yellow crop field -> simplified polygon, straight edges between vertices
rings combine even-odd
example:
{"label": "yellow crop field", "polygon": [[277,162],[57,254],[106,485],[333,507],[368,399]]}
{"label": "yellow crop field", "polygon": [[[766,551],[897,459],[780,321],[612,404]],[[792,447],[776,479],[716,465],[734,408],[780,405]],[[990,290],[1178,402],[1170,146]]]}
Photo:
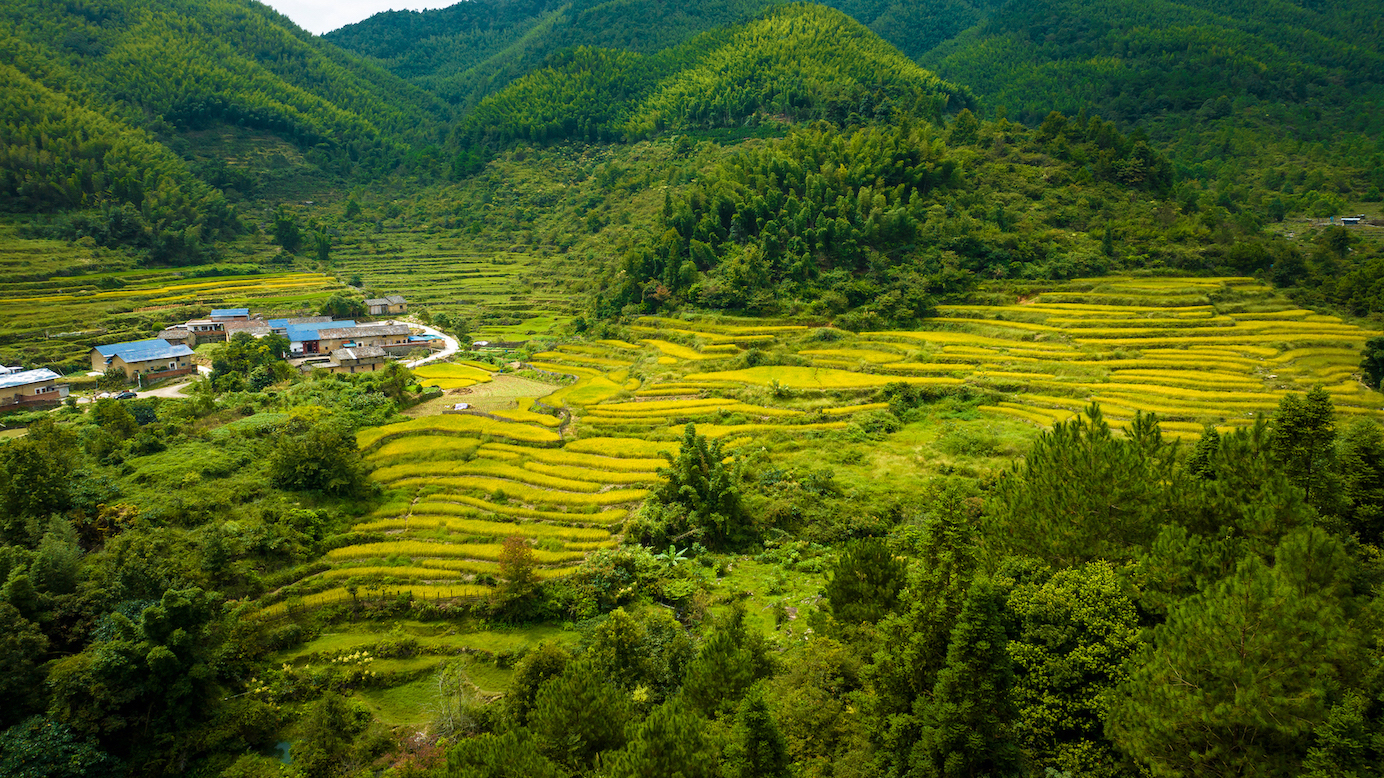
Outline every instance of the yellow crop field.
{"label": "yellow crop field", "polygon": [[664,452],[674,455],[679,451],[676,443],[671,444],[665,441],[651,441],[635,439],[594,437],[578,439],[567,444],[563,450],[568,452],[592,454],[615,458],[629,458],[645,460],[652,460]]}
{"label": "yellow crop field", "polygon": [[[492,593],[490,587],[457,583],[442,585],[415,584],[387,585],[380,590],[368,592],[357,592],[356,598],[369,597],[391,598],[401,594],[412,594],[416,599],[427,600],[468,599],[484,597]],[[301,601],[302,607],[315,608],[353,600],[352,595],[342,586],[302,597]],[[260,618],[276,618],[288,612],[288,602],[274,604],[254,614]]]}
{"label": "yellow crop field", "polygon": [[597,369],[543,361],[531,361],[528,365],[536,370],[563,375],[571,375],[579,377],[599,377],[603,375],[603,371]]}
{"label": "yellow crop field", "polygon": [[1052,418],[1039,412],[1035,409],[1008,406],[992,405],[980,405],[977,410],[990,412],[1012,417],[1046,426],[1054,423]]}
{"label": "yellow crop field", "polygon": [[658,480],[657,471],[632,471],[600,470],[581,467],[549,464],[541,462],[526,462],[524,468],[543,474],[581,481],[589,481],[600,484],[618,484],[623,485],[652,483]]}
{"label": "yellow crop field", "polygon": [[863,404],[843,406],[821,409],[824,415],[832,416],[847,415],[865,411],[882,410],[889,408],[889,403],[868,403]]}
{"label": "yellow crop field", "polygon": [[893,362],[879,366],[883,369],[897,371],[921,373],[943,373],[954,374],[970,372],[975,362],[969,363],[962,362],[950,363],[929,363]]}
{"label": "yellow crop field", "polygon": [[555,477],[508,464],[481,459],[469,461],[450,461],[407,463],[379,468],[372,474],[375,479],[385,484],[426,477],[471,476],[488,476],[516,481],[544,488],[582,492],[593,492],[600,488],[598,484]]}
{"label": "yellow crop field", "polygon": [[[335,560],[382,558],[401,556],[417,559],[429,557],[448,558],[469,558],[498,562],[503,545],[472,543],[454,544],[430,542],[418,540],[399,540],[347,546],[329,551],[326,557]],[[566,551],[549,551],[542,549],[532,549],[535,561],[546,564],[580,560],[583,556],[582,552]]]}
{"label": "yellow crop field", "polygon": [[613,398],[625,392],[638,388],[639,384],[638,379],[631,379],[627,382],[602,375],[596,375],[587,377],[559,390],[546,398],[545,402],[556,407],[585,406],[597,404]]}
{"label": "yellow crop field", "polygon": [[460,459],[476,452],[482,444],[476,439],[431,435],[416,435],[391,440],[378,447],[367,456],[369,460],[378,464],[394,460],[425,458],[437,458]]}
{"label": "yellow crop field", "polygon": [[508,420],[523,423],[530,423],[553,428],[559,427],[562,423],[560,418],[544,413],[532,411],[536,398],[520,398],[517,402],[518,407],[514,409],[506,409],[491,411],[492,415]]}
{"label": "yellow crop field", "polygon": [[[475,489],[488,493],[502,491],[509,497],[525,503],[576,506],[621,504],[641,500],[649,493],[643,489],[619,489],[593,493],[543,489],[520,482],[488,476],[461,475],[406,479],[395,482],[395,486],[400,488],[430,486],[448,487],[455,490]],[[591,486],[583,482],[583,488]]]}
{"label": "yellow crop field", "polygon": [[1359,364],[1360,353],[1357,349],[1333,347],[1320,347],[1318,348],[1302,348],[1287,350],[1277,354],[1266,360],[1271,363],[1278,364],[1284,364],[1305,359],[1336,359],[1342,362]]}
{"label": "yellow crop field", "polygon": [[741,325],[705,320],[684,320],[653,316],[639,318],[638,323],[648,326],[660,326],[664,328],[689,327],[725,334],[733,334],[780,335],[806,331],[808,327],[800,325],[786,325],[764,324]]}
{"label": "yellow crop field", "polygon": [[[416,563],[428,570],[433,568],[448,570],[453,569],[472,573],[498,575],[500,567],[495,563],[473,560],[425,559]],[[578,566],[559,566],[555,567],[538,567],[534,571],[537,576],[545,580],[565,576],[577,570]]]}
{"label": "yellow crop field", "polygon": [[694,349],[667,341],[656,339],[641,339],[639,342],[652,346],[665,355],[679,359],[694,361],[715,358],[719,355],[710,355],[699,352]]}
{"label": "yellow crop field", "polygon": [[1111,383],[1140,383],[1197,388],[1202,387],[1245,391],[1265,388],[1263,382],[1253,377],[1239,376],[1229,374],[1183,370],[1179,371],[1123,370],[1112,373],[1109,379]]}
{"label": "yellow crop field", "polygon": [[368,449],[380,442],[402,436],[424,433],[444,433],[475,436],[489,435],[530,443],[556,443],[561,439],[556,432],[536,426],[496,421],[482,416],[467,414],[443,414],[445,415],[423,417],[391,425],[363,430],[357,433],[357,443],[363,449]]}
{"label": "yellow crop field", "polygon": [[801,415],[801,411],[788,409],[753,405],[726,400],[723,404],[686,407],[639,409],[634,409],[618,412],[610,410],[611,406],[601,405],[588,408],[585,417],[594,421],[646,421],[659,422],[674,418],[682,418],[724,413],[733,413],[764,417],[789,417]]}
{"label": "yellow crop field", "polygon": [[611,339],[596,340],[596,342],[603,345],[620,349],[638,351],[643,349],[638,345],[621,340]]}
{"label": "yellow crop field", "polygon": [[583,365],[591,365],[608,369],[629,366],[631,362],[624,360],[620,360],[586,354],[575,354],[556,350],[542,352],[535,354],[536,358],[548,360],[559,360],[573,362]]}
{"label": "yellow crop field", "polygon": [[[755,424],[721,425],[717,424],[697,425],[697,433],[712,439],[716,439],[731,435],[750,435],[774,432],[797,433],[843,429],[849,426],[845,421],[787,425]],[[681,428],[669,428],[662,433],[670,435],[681,435]]]}
{"label": "yellow crop field", "polygon": [[420,378],[429,379],[468,379],[474,382],[484,382],[492,380],[493,374],[489,371],[467,364],[445,363],[439,362],[426,364],[413,369],[414,375]]}
{"label": "yellow crop field", "polygon": [[452,533],[482,537],[503,538],[515,535],[533,539],[553,538],[578,542],[602,542],[609,539],[610,533],[601,529],[532,522],[520,523],[457,517],[452,515],[415,515],[406,518],[386,519],[369,522],[356,527],[359,531],[376,532],[403,530],[415,532],[442,529]]}
{"label": "yellow crop field", "polygon": [[[500,443],[486,443],[481,450],[486,456],[492,456],[498,452],[512,453],[534,461],[557,465],[565,465],[598,470],[635,471],[652,471],[666,464],[661,458],[636,458],[610,457],[574,451],[571,444],[561,449],[535,449]],[[667,444],[658,444],[665,449]],[[637,444],[642,441],[632,441]]]}
{"label": "yellow crop field", "polygon": [[589,407],[587,412],[616,413],[635,413],[645,415],[664,411],[702,409],[714,409],[734,404],[735,400],[716,398],[698,398],[696,399],[649,401],[626,402],[603,404]]}
{"label": "yellow crop field", "polygon": [[858,373],[830,368],[816,368],[793,366],[759,366],[737,370],[690,374],[689,378],[694,379],[734,381],[754,385],[768,386],[775,382],[786,387],[804,389],[845,389],[878,387],[892,382],[901,381],[910,383],[944,385],[962,383],[960,378],[911,376],[890,376],[866,373]]}
{"label": "yellow crop field", "polygon": [[462,494],[433,494],[420,499],[413,507],[416,512],[437,515],[477,515],[478,512],[570,523],[610,525],[624,520],[629,513],[623,509],[608,509],[597,513],[569,512],[533,509],[506,503],[496,503]]}
{"label": "yellow crop field", "polygon": [[800,355],[812,357],[825,357],[873,363],[884,363],[897,362],[904,356],[901,352],[870,349],[848,348],[822,349],[806,350],[799,352]]}
{"label": "yellow crop field", "polygon": [[[1166,337],[1087,339],[1083,337],[1076,337],[1077,342],[1086,345],[1105,345],[1111,347],[1141,347],[1146,348],[1220,344],[1230,345],[1242,343],[1246,335],[1204,336],[1170,336]],[[1319,343],[1334,344],[1347,341],[1363,343],[1369,336],[1362,331],[1357,335],[1346,336],[1333,333],[1320,334],[1295,332],[1272,334],[1261,333],[1249,337],[1257,337],[1261,340],[1267,339],[1290,343]]]}
{"label": "yellow crop field", "polygon": [[419,580],[449,579],[462,577],[464,571],[457,569],[428,568],[415,566],[355,566],[351,567],[340,567],[327,570],[319,574],[321,578],[334,579],[373,576]]}
{"label": "yellow crop field", "polygon": [[1061,332],[1060,328],[1034,322],[1016,320],[975,317],[938,317],[928,319],[928,324],[947,324],[968,326],[979,325],[1038,332]]}

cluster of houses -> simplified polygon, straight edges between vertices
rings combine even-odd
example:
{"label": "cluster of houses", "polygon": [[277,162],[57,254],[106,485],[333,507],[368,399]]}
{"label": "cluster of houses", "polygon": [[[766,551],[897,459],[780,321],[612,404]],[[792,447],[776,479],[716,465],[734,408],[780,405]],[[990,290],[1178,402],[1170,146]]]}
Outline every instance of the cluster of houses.
{"label": "cluster of houses", "polygon": [[[200,343],[224,341],[242,331],[256,338],[276,334],[289,340],[289,351],[283,356],[304,371],[320,369],[341,373],[371,372],[381,368],[389,357],[403,355],[420,348],[441,348],[443,341],[432,335],[415,335],[408,325],[392,323],[359,323],[353,320],[337,320],[327,316],[268,319],[252,315],[248,308],[212,309],[206,318],[192,320],[162,331],[152,340],[97,347],[91,354],[93,371],[103,372],[113,366],[123,369],[128,377],[162,378],[196,369],[191,362],[192,350]],[[407,313],[407,302],[402,296],[393,295],[385,298],[365,300],[373,315]]]}
{"label": "cluster of houses", "polygon": [[62,376],[47,368],[26,370],[18,366],[10,367],[0,366],[0,407],[17,405],[21,406],[49,404],[59,402],[69,394],[69,386],[56,383]]}
{"label": "cluster of houses", "polygon": [[[401,356],[420,348],[437,349],[445,344],[434,335],[415,335],[407,325],[391,323],[361,323],[351,320],[335,320],[328,316],[269,319],[251,315],[249,308],[212,309],[206,318],[193,319],[160,332],[152,339],[96,346],[90,354],[92,372],[103,373],[114,367],[124,372],[127,380],[153,381],[196,372],[193,349],[201,343],[226,341],[240,331],[257,338],[276,333],[288,339],[290,346],[284,357],[302,370],[323,369],[339,373],[371,372],[381,368],[390,356]],[[0,366],[0,406],[52,404],[68,396],[69,386],[57,383],[63,376],[51,370]],[[365,301],[372,316],[407,313],[407,303],[403,296],[394,295]]]}

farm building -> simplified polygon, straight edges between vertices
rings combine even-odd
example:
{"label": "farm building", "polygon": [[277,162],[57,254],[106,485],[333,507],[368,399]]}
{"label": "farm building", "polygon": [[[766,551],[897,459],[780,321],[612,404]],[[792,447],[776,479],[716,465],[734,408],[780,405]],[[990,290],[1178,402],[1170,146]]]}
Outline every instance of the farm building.
{"label": "farm building", "polygon": [[225,339],[224,322],[210,319],[192,319],[183,326],[196,337],[205,342],[211,342]]}
{"label": "farm building", "polygon": [[55,403],[68,396],[69,390],[67,385],[59,385],[55,382],[62,377],[50,369],[40,369],[24,370],[19,367],[0,367],[0,407],[32,404]]}
{"label": "farm building", "polygon": [[342,348],[334,350],[331,355],[331,361],[328,369],[336,373],[372,372],[381,368],[386,360],[386,353],[384,349],[376,346],[358,346],[349,348]]}
{"label": "farm building", "polygon": [[267,323],[272,332],[287,337],[288,333],[288,326],[293,325],[318,324],[325,324],[332,321],[331,317],[327,316],[313,316],[307,317],[270,319]]}
{"label": "farm building", "polygon": [[407,313],[406,299],[400,295],[389,295],[383,298],[369,299],[365,301],[370,315],[375,316]]}
{"label": "farm building", "polygon": [[225,321],[248,320],[250,316],[249,308],[237,308],[233,309],[212,309],[208,317],[214,321]]}
{"label": "farm building", "polygon": [[[197,341],[195,334],[184,325],[180,325],[160,332],[154,337],[165,340],[174,345],[184,345],[194,349]],[[213,339],[220,340],[219,336]]]}
{"label": "farm building", "polygon": [[356,322],[349,320],[341,320],[335,321],[329,321],[300,324],[286,324],[285,333],[290,342],[290,353],[298,355],[322,353],[320,331],[327,330],[349,329],[356,327]]}
{"label": "farm building", "polygon": [[122,369],[129,380],[141,375],[147,378],[161,378],[190,373],[196,369],[191,360],[194,351],[185,345],[174,345],[165,340],[156,338],[147,340],[98,346],[91,351],[92,370],[102,372],[114,366]]}
{"label": "farm building", "polygon": [[407,325],[367,325],[356,327],[324,329],[317,331],[321,350],[331,353],[339,349],[366,346],[386,347],[400,345],[407,345],[411,332]]}
{"label": "farm building", "polygon": [[225,322],[225,332],[227,339],[239,332],[247,332],[254,337],[258,338],[271,334],[272,330],[268,323],[262,319],[250,319],[248,320],[234,320]]}

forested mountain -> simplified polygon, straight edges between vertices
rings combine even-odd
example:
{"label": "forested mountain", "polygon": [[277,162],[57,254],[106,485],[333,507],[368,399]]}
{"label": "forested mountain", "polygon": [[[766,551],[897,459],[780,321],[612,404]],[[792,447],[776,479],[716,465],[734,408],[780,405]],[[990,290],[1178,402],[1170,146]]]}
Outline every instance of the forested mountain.
{"label": "forested mountain", "polygon": [[1380,100],[1384,82],[1384,30],[1375,4],[1350,1],[1302,4],[1280,0],[1245,2],[1103,0],[1095,3],[1064,0],[1005,4],[979,25],[919,56],[920,62],[975,89],[992,104],[1005,106],[1012,115],[1035,121],[1055,109],[1070,112],[1094,105],[1111,118],[1131,122],[1166,113],[1197,112],[1210,119],[1254,105],[1280,123],[1318,125],[1321,132],[1342,128],[1376,132],[1384,123]]}
{"label": "forested mountain", "polygon": [[324,39],[349,50],[372,58],[395,73],[428,88],[453,103],[471,105],[548,62],[549,57],[565,49],[581,46],[612,48],[648,54],[679,44],[704,31],[753,19],[771,4],[758,0],[716,0],[693,4],[653,0],[579,0],[567,4],[550,0],[485,0],[459,3],[441,10],[385,12],[327,34]]}
{"label": "forested mountain", "polygon": [[128,123],[158,131],[194,129],[217,121],[268,130],[308,149],[319,144],[348,149],[354,158],[380,156],[404,144],[426,142],[442,117],[434,99],[385,72],[369,66],[297,28],[288,19],[251,0],[85,0],[60,4],[36,0],[5,3],[0,20],[10,40],[5,47],[9,63],[52,88],[75,94]]}
{"label": "forested mountain", "polygon": [[224,127],[235,133],[262,133],[297,150],[310,165],[338,176],[380,175],[396,166],[411,149],[437,138],[448,111],[437,99],[390,74],[305,33],[283,17],[250,0],[139,0],[84,0],[61,3],[19,0],[0,5],[0,63],[7,87],[0,99],[0,199],[7,210],[48,213],[75,210],[89,211],[74,223],[55,226],[56,233],[146,251],[156,261],[190,262],[205,256],[215,238],[238,228],[238,219],[216,186],[253,191],[256,179],[245,161],[227,166],[234,152],[212,141],[193,154],[186,140],[189,133]]}
{"label": "forested mountain", "polygon": [[465,119],[458,134],[468,143],[566,138],[595,140],[644,138],[659,130],[739,125],[755,114],[779,115],[786,121],[825,120],[840,124],[856,124],[907,115],[940,122],[945,109],[958,110],[971,102],[967,92],[919,68],[848,17],[821,6],[801,5],[773,10],[754,22],[697,36],[689,42],[646,56],[631,51],[583,47],[550,58],[549,64],[483,100]]}

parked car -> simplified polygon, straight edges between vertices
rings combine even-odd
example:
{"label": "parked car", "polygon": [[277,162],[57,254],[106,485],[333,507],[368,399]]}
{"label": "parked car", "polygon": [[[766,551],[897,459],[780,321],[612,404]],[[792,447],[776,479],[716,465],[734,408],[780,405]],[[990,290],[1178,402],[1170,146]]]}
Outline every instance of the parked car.
{"label": "parked car", "polygon": [[114,399],[121,400],[132,399],[138,396],[136,392],[127,390],[115,395]]}

